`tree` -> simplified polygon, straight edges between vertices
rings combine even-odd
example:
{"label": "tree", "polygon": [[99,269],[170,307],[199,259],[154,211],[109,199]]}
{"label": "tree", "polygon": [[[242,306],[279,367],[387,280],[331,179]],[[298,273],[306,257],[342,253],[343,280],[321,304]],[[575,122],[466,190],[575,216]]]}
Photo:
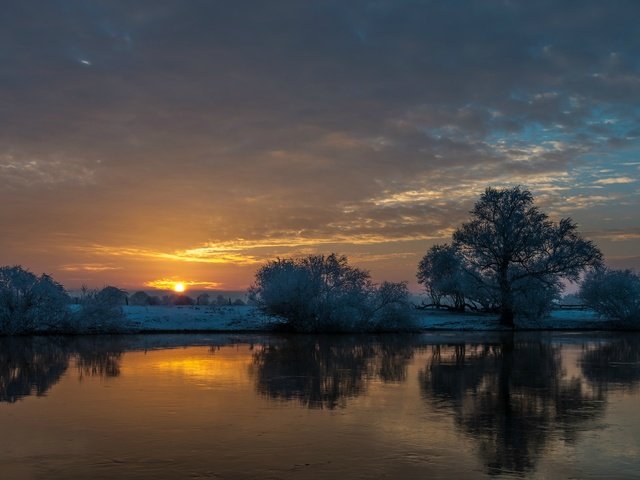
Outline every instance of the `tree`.
{"label": "tree", "polygon": [[195,301],[190,297],[186,295],[182,294],[184,295],[179,295],[173,299],[173,305],[178,306],[187,306],[194,305]]}
{"label": "tree", "polygon": [[135,306],[146,306],[151,304],[151,298],[146,292],[142,291],[138,291],[134,293],[129,297],[129,304]]}
{"label": "tree", "polygon": [[218,294],[216,297],[216,302],[214,303],[218,306],[223,306],[227,304],[227,300],[225,298],[222,294]]}
{"label": "tree", "polygon": [[435,245],[430,248],[419,264],[417,274],[418,282],[425,287],[435,305],[440,306],[443,298],[448,297],[455,310],[464,311],[465,307],[465,279],[467,275],[463,266],[464,259],[457,248],[448,244]]}
{"label": "tree", "polygon": [[128,299],[127,292],[120,288],[113,286],[106,286],[97,292],[97,300],[106,304],[119,305],[125,305],[128,303]]}
{"label": "tree", "polygon": [[196,304],[199,305],[209,305],[209,298],[210,298],[209,294],[205,293],[198,295],[196,299]]}
{"label": "tree", "polygon": [[590,272],[585,278],[581,285],[579,296],[586,305],[594,310],[599,314],[615,320],[625,327],[640,327],[640,276],[629,270],[612,270],[604,268]]}
{"label": "tree", "polygon": [[561,278],[576,282],[585,270],[601,265],[602,254],[592,242],[584,239],[578,234],[576,224],[569,218],[563,218],[557,223],[552,221],[534,205],[532,192],[518,186],[511,188],[501,189],[487,188],[471,212],[471,221],[463,224],[453,235],[454,247],[458,248],[469,266],[468,272],[480,283],[498,292],[500,319],[503,325],[513,327],[517,296],[527,292],[533,281],[544,292],[548,289],[557,289]]}

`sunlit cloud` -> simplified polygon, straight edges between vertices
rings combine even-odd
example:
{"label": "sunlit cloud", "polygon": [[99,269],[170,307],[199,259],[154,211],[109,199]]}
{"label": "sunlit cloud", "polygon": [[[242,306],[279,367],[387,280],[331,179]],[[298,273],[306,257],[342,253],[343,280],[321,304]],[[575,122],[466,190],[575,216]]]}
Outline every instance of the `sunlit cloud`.
{"label": "sunlit cloud", "polygon": [[66,264],[59,267],[62,271],[74,272],[74,271],[97,272],[101,272],[113,270],[121,270],[122,267],[108,264],[90,263],[82,263],[80,264]]}
{"label": "sunlit cloud", "polygon": [[628,184],[638,181],[633,178],[627,177],[614,177],[610,178],[605,178],[594,181],[595,184],[604,185]]}
{"label": "sunlit cloud", "polygon": [[618,242],[631,241],[640,239],[640,232],[637,228],[626,231],[617,230],[613,231],[603,231],[590,233],[592,237],[598,239],[605,239],[610,240],[614,242]]}
{"label": "sunlit cloud", "polygon": [[142,259],[146,258],[160,260],[165,260],[183,262],[247,265],[258,263],[260,262],[256,257],[239,253],[242,249],[231,249],[223,250],[218,247],[211,249],[205,247],[186,250],[178,250],[171,252],[166,252],[142,248],[124,247],[100,245],[79,246],[74,249],[87,253],[110,256],[135,258]]}
{"label": "sunlit cloud", "polygon": [[164,278],[145,282],[143,286],[159,290],[175,290],[176,284],[181,284],[187,289],[194,288],[202,290],[214,290],[220,288],[223,284],[220,282],[203,281],[189,280],[184,280],[173,278]]}

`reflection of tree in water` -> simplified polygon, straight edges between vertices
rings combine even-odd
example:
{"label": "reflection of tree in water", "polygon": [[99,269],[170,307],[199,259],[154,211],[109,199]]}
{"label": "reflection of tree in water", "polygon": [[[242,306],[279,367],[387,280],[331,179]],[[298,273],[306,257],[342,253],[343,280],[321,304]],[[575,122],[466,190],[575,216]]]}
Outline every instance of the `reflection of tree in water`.
{"label": "reflection of tree in water", "polygon": [[0,402],[14,402],[23,397],[34,394],[38,396],[44,395],[61,377],[68,368],[68,356],[63,343],[59,339],[55,340],[39,337],[20,337],[18,338],[0,338]]}
{"label": "reflection of tree in water", "polygon": [[0,402],[13,402],[30,395],[40,396],[46,394],[50,388],[59,381],[68,368],[70,359],[75,358],[77,367],[81,376],[100,376],[113,377],[120,374],[119,360],[123,350],[116,338],[100,337],[6,337],[0,339]]}
{"label": "reflection of tree in water", "polygon": [[628,390],[637,388],[640,382],[640,333],[625,333],[624,337],[615,339],[608,343],[585,350],[580,360],[581,368],[586,379],[600,392],[605,392],[611,389]]}
{"label": "reflection of tree in water", "polygon": [[507,471],[523,474],[533,469],[548,440],[553,437],[558,437],[569,443],[573,442],[583,423],[598,416],[603,410],[603,396],[587,392],[579,378],[568,378],[562,367],[560,348],[544,342],[517,341],[509,334],[499,344],[469,346],[459,345],[444,348],[434,347],[430,368],[419,373],[423,396],[438,408],[452,411],[457,426],[478,443],[479,452],[490,474],[498,474]]}
{"label": "reflection of tree in water", "polygon": [[284,339],[280,342],[259,347],[254,354],[251,370],[255,377],[257,390],[260,394],[274,398],[287,400],[296,399],[302,404],[312,408],[328,408],[345,407],[347,399],[363,393],[369,380],[377,378],[385,382],[399,382],[405,380],[407,364],[412,357],[414,348],[409,337],[401,336],[368,337],[356,336],[352,337],[336,336],[296,336]]}
{"label": "reflection of tree in water", "polygon": [[115,377],[120,376],[120,362],[123,350],[120,339],[116,337],[101,337],[86,337],[79,340],[75,346],[76,358],[76,367],[81,377],[86,376]]}

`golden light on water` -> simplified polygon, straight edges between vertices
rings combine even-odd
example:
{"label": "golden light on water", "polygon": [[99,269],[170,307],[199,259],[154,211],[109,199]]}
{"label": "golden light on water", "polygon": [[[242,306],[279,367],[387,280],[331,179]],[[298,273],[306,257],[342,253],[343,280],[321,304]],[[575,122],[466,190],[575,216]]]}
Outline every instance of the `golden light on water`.
{"label": "golden light on water", "polygon": [[186,287],[184,283],[182,282],[176,282],[173,287],[173,290],[178,293],[181,293],[185,291],[186,289]]}

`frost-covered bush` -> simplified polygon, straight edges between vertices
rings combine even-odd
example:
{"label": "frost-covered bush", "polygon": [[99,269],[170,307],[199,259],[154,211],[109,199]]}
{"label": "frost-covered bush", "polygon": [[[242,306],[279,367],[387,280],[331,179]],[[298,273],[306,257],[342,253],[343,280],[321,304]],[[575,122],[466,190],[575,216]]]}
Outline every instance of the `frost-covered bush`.
{"label": "frost-covered bush", "polygon": [[346,256],[328,255],[312,255],[301,258],[276,259],[257,270],[254,286],[250,290],[250,297],[266,314],[282,317],[290,330],[301,332],[338,331],[370,331],[384,329],[410,328],[409,319],[411,310],[405,285],[385,282],[378,289],[372,282],[368,272],[349,265]]}
{"label": "frost-covered bush", "polygon": [[68,330],[78,333],[118,332],[124,330],[126,326],[125,321],[125,316],[122,308],[123,298],[126,298],[126,292],[116,287],[108,286],[100,290],[90,289],[83,287],[79,302],[80,308],[74,314],[72,322],[68,325]]}
{"label": "frost-covered bush", "polygon": [[630,270],[599,269],[588,274],[581,285],[579,296],[585,304],[602,316],[617,320],[622,326],[640,328],[640,276]]}
{"label": "frost-covered bush", "polygon": [[369,330],[376,331],[403,331],[415,329],[415,310],[413,305],[410,301],[410,296],[409,291],[405,282],[389,282],[385,281],[373,292],[368,301],[371,310]]}
{"label": "frost-covered bush", "polygon": [[63,287],[49,276],[44,274],[39,277],[19,266],[6,267],[0,267],[0,334],[18,334],[54,330],[67,319],[69,297]]}

